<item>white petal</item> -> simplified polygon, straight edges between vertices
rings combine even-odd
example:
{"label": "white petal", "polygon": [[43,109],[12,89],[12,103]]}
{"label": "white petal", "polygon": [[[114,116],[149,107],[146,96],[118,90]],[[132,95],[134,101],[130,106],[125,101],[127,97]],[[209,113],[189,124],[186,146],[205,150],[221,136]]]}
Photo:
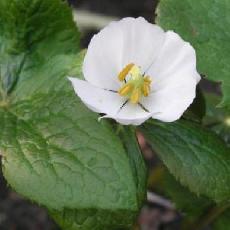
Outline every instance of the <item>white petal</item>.
{"label": "white petal", "polygon": [[151,117],[151,113],[146,112],[137,104],[132,104],[128,102],[120,111],[115,117],[113,117],[116,121],[124,125],[139,125]]}
{"label": "white petal", "polygon": [[76,93],[86,105],[89,108],[94,111],[98,113],[103,113],[107,114],[111,116],[115,116],[121,107],[125,100],[116,93],[96,87],[89,83],[85,81],[70,77],[69,79],[72,83],[73,86]]}
{"label": "white petal", "polygon": [[[178,72],[174,73],[171,77],[184,76],[184,80],[180,81],[181,82],[175,81],[174,83],[170,83],[166,85],[157,91],[153,92],[147,97],[142,99],[141,104],[142,102],[143,106],[151,112],[153,118],[158,119],[165,122],[171,122],[179,119],[195,98],[196,86],[197,82],[196,81],[196,73],[188,75],[184,75],[183,72]],[[187,76],[189,78],[186,80]]]}
{"label": "white petal", "polygon": [[160,51],[165,37],[164,31],[158,26],[148,23],[145,19],[141,18],[133,19],[135,18],[125,18],[119,21],[111,23],[92,38],[84,61],[83,70],[85,79],[94,85],[108,89],[117,90],[121,85],[117,78],[118,75],[127,64],[132,63],[139,65],[142,69],[143,73],[147,69],[156,58]]}
{"label": "white petal", "polygon": [[159,54],[165,38],[165,33],[159,26],[151,24],[141,17],[136,19],[132,18],[125,18],[119,22],[122,28],[124,36],[124,43],[122,65],[124,66],[129,63],[134,63],[140,66],[144,73],[154,61]]}
{"label": "white petal", "polygon": [[118,77],[119,72],[122,68],[121,64],[123,48],[123,34],[117,22],[112,22],[106,27],[93,37],[89,45],[88,50],[85,57],[83,67],[83,73],[86,80],[92,84],[96,86],[101,87],[112,90],[117,90],[121,85],[117,77]]}
{"label": "white petal", "polygon": [[170,31],[166,33],[166,39],[160,54],[147,73],[147,74],[152,76],[153,81],[151,87],[153,92],[147,97],[142,99],[142,104],[152,113],[153,113],[152,117],[163,121],[168,122],[174,121],[180,118],[184,112],[192,102],[195,98],[195,94],[196,84],[200,81],[200,76],[197,72],[196,67],[196,56],[194,50],[189,43],[185,42],[175,33]]}
{"label": "white petal", "polygon": [[[199,82],[200,78],[199,74],[194,74],[194,71],[196,71],[196,56],[195,51],[191,45],[183,40],[180,36],[175,33],[169,30],[166,34],[166,38],[163,46],[159,55],[156,60],[153,64],[149,69],[146,74],[151,76],[153,80],[152,87],[153,90],[157,90],[160,87],[165,84],[171,84],[171,82],[179,81],[185,79],[185,80],[189,78],[189,75],[196,79],[197,82]],[[184,76],[180,75],[176,76],[172,74],[181,69],[184,73]]]}

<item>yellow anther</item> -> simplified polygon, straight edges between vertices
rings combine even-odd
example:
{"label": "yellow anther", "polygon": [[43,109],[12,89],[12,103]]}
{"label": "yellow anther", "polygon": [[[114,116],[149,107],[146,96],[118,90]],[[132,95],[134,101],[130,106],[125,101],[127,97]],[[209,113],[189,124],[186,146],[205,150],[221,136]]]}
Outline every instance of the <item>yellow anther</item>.
{"label": "yellow anther", "polygon": [[135,66],[133,63],[128,64],[120,73],[119,72],[118,78],[120,81],[124,81],[126,77],[129,73],[131,69]]}
{"label": "yellow anther", "polygon": [[150,77],[149,76],[145,76],[144,79],[144,81],[150,84],[152,81]]}
{"label": "yellow anther", "polygon": [[147,97],[149,95],[150,91],[150,84],[146,82],[145,81],[142,87],[142,91],[144,96]]}
{"label": "yellow anther", "polygon": [[[124,84],[120,89],[118,92],[121,96],[125,96],[131,103],[135,104],[139,102],[142,96],[143,96],[147,97],[150,93],[150,86],[152,81],[150,77],[148,76],[144,76],[141,72],[141,70],[138,66],[131,63],[125,67],[119,75],[119,80],[122,81],[126,80]],[[127,79],[126,77],[129,73],[129,77]]]}
{"label": "yellow anther", "polygon": [[147,97],[149,95],[150,91],[150,85],[152,81],[150,77],[149,76],[145,76],[147,77],[144,77],[144,82],[142,88],[142,92],[145,97]]}
{"label": "yellow anther", "polygon": [[125,96],[131,92],[133,88],[133,85],[129,83],[127,84],[125,84],[118,92],[121,96]]}
{"label": "yellow anther", "polygon": [[139,102],[141,95],[141,90],[139,88],[135,88],[132,93],[130,99],[131,103],[135,104]]}

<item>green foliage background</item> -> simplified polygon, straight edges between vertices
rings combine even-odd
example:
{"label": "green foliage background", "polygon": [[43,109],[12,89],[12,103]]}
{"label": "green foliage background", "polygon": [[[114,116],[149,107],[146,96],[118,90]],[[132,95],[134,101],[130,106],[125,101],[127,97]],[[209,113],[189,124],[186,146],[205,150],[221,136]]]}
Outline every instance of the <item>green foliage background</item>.
{"label": "green foliage background", "polygon": [[[4,175],[11,187],[27,198],[47,208],[50,213],[63,229],[73,230],[78,229],[130,229],[146,197],[146,168],[137,141],[134,127],[119,127],[108,120],[98,121],[98,115],[88,110],[75,95],[71,86],[67,79],[69,75],[82,78],[81,69],[84,51],[80,52],[79,43],[80,36],[72,17],[71,10],[63,0],[0,0],[0,148]],[[172,29],[179,33],[184,39],[190,41],[197,51],[198,70],[209,79],[222,83],[223,92],[222,109],[216,108],[216,99],[209,95],[202,96],[202,91],[198,95],[196,101],[181,120],[171,124],[165,124],[151,120],[138,128],[143,134],[170,171],[169,182],[162,186],[175,201],[178,207],[194,216],[194,212],[201,213],[209,207],[229,202],[230,196],[230,173],[229,124],[225,122],[229,117],[230,100],[229,63],[229,42],[230,32],[228,27],[230,20],[229,16],[230,2],[226,0],[161,0],[157,12],[157,22],[166,29]],[[191,208],[186,210],[188,199],[177,197],[180,192],[188,194],[195,205],[199,205],[201,209]],[[221,219],[215,225],[216,229],[221,229],[222,224]],[[224,213],[222,218],[225,224],[227,218]]]}

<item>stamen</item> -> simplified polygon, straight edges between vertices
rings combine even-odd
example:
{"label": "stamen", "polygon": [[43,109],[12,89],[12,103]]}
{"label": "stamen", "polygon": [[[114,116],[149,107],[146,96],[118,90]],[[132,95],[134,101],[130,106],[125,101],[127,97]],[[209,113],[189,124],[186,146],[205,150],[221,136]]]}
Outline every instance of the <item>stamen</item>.
{"label": "stamen", "polygon": [[149,76],[145,76],[144,79],[144,81],[150,84],[152,81],[150,77]]}
{"label": "stamen", "polygon": [[129,64],[119,73],[118,78],[120,81],[124,81],[126,77],[130,71],[133,67],[134,66],[136,66],[132,63]]}
{"label": "stamen", "polygon": [[118,92],[121,96],[125,96],[131,92],[133,88],[133,85],[129,83],[127,84],[125,84]]}
{"label": "stamen", "polygon": [[[150,77],[149,76],[145,76],[141,73],[141,69],[137,66],[132,63],[125,67],[119,75],[118,77],[120,81],[126,80],[125,81],[125,82],[118,92],[121,96],[125,96],[131,103],[135,104],[139,103],[140,100],[142,96],[147,97],[150,93],[150,86],[152,81]],[[129,74],[129,78],[125,77]]]}
{"label": "stamen", "polygon": [[144,83],[142,87],[142,91],[144,96],[147,97],[149,95],[150,91],[150,87],[149,83],[145,82]]}
{"label": "stamen", "polygon": [[131,103],[135,104],[138,103],[141,96],[141,90],[138,88],[134,89],[134,90],[131,95],[130,99]]}

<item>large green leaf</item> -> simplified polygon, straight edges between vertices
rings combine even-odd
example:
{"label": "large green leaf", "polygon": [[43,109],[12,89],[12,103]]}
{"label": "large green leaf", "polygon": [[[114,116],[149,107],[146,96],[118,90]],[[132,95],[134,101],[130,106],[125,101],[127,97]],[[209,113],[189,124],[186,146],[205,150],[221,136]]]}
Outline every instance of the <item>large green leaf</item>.
{"label": "large green leaf", "polygon": [[206,75],[208,79],[222,83],[224,97],[222,104],[230,109],[230,65],[229,67],[230,59],[230,48],[229,44],[230,36],[230,1],[226,0],[161,0],[157,10],[157,23],[161,25],[165,29],[169,29],[174,30],[182,36],[186,40],[190,42],[195,48],[197,52],[198,64],[198,68],[201,73]]}
{"label": "large green leaf", "polygon": [[17,100],[25,98],[37,93],[47,92],[51,89],[60,89],[63,85],[64,81],[60,81],[65,75],[75,61],[74,57],[79,50],[79,34],[73,21],[71,12],[66,3],[60,0],[11,0],[13,1],[2,0],[0,3],[0,64],[1,86],[1,96],[3,100]]}
{"label": "large green leaf", "polygon": [[106,123],[98,123],[96,115],[91,113],[77,99],[72,92],[68,93],[60,92],[47,95],[38,95],[30,100],[26,100],[15,105],[10,110],[3,113],[1,117],[2,123],[2,142],[4,158],[3,164],[4,174],[9,182],[18,192],[51,208],[60,209],[64,207],[73,208],[77,207],[80,208],[97,207],[104,208],[121,208],[135,210],[137,209],[136,188],[128,158],[120,141]]}
{"label": "large green leaf", "polygon": [[[131,211],[123,210],[119,210],[119,212],[114,212],[106,210],[87,209],[85,210],[80,211],[74,210],[65,210],[62,212],[53,211],[52,210],[51,215],[56,221],[63,229],[72,230],[109,230],[117,230],[132,229],[132,226],[129,224],[133,222],[133,217],[135,217],[135,213]],[[125,227],[123,226],[127,226],[127,228]]]}
{"label": "large green leaf", "polygon": [[[87,216],[87,210],[94,210],[96,214],[92,216],[89,211],[89,218],[96,220],[101,219],[98,223],[98,228],[119,226],[126,227],[131,225],[145,196],[145,167],[139,150],[130,154],[127,145],[132,141],[134,146],[138,147],[133,135],[123,141],[114,132],[113,127],[105,120],[98,123],[98,115],[89,111],[74,94],[71,84],[67,81],[67,75],[76,75],[81,77],[81,64],[84,53],[79,53],[79,34],[73,21],[71,11],[62,0],[1,0],[0,5],[0,64],[1,76],[0,83],[1,87],[0,108],[0,149],[2,157],[4,175],[11,186],[22,195],[45,206],[54,213],[59,213],[58,221],[65,229],[69,227],[61,224],[67,216],[69,224],[77,222],[83,216]],[[138,174],[133,168],[139,168],[144,171]],[[86,224],[81,229],[88,229]]]}
{"label": "large green leaf", "polygon": [[[120,229],[124,229],[124,226],[131,227],[131,224],[136,216],[136,212],[132,210],[119,209],[116,213],[113,209],[107,210],[99,210],[91,208],[91,209],[76,210],[66,209],[61,212],[56,211],[52,210],[50,212],[56,221],[64,228],[69,230],[73,230],[78,229],[78,230],[89,229],[102,230],[113,229],[115,230]],[[146,170],[138,144],[137,144],[135,132],[132,128],[122,128],[119,132],[124,144],[124,146],[128,154],[133,173],[136,179],[137,197],[138,204],[141,205],[146,196],[146,181],[142,179],[146,177]]]}
{"label": "large green leaf", "polygon": [[170,124],[154,121],[144,124],[141,128],[142,131],[151,145],[156,151],[172,174],[182,183],[180,184],[187,186],[194,193],[203,195],[217,202],[229,200],[230,196],[230,151],[224,142],[217,135],[197,124],[190,122],[181,120]]}

